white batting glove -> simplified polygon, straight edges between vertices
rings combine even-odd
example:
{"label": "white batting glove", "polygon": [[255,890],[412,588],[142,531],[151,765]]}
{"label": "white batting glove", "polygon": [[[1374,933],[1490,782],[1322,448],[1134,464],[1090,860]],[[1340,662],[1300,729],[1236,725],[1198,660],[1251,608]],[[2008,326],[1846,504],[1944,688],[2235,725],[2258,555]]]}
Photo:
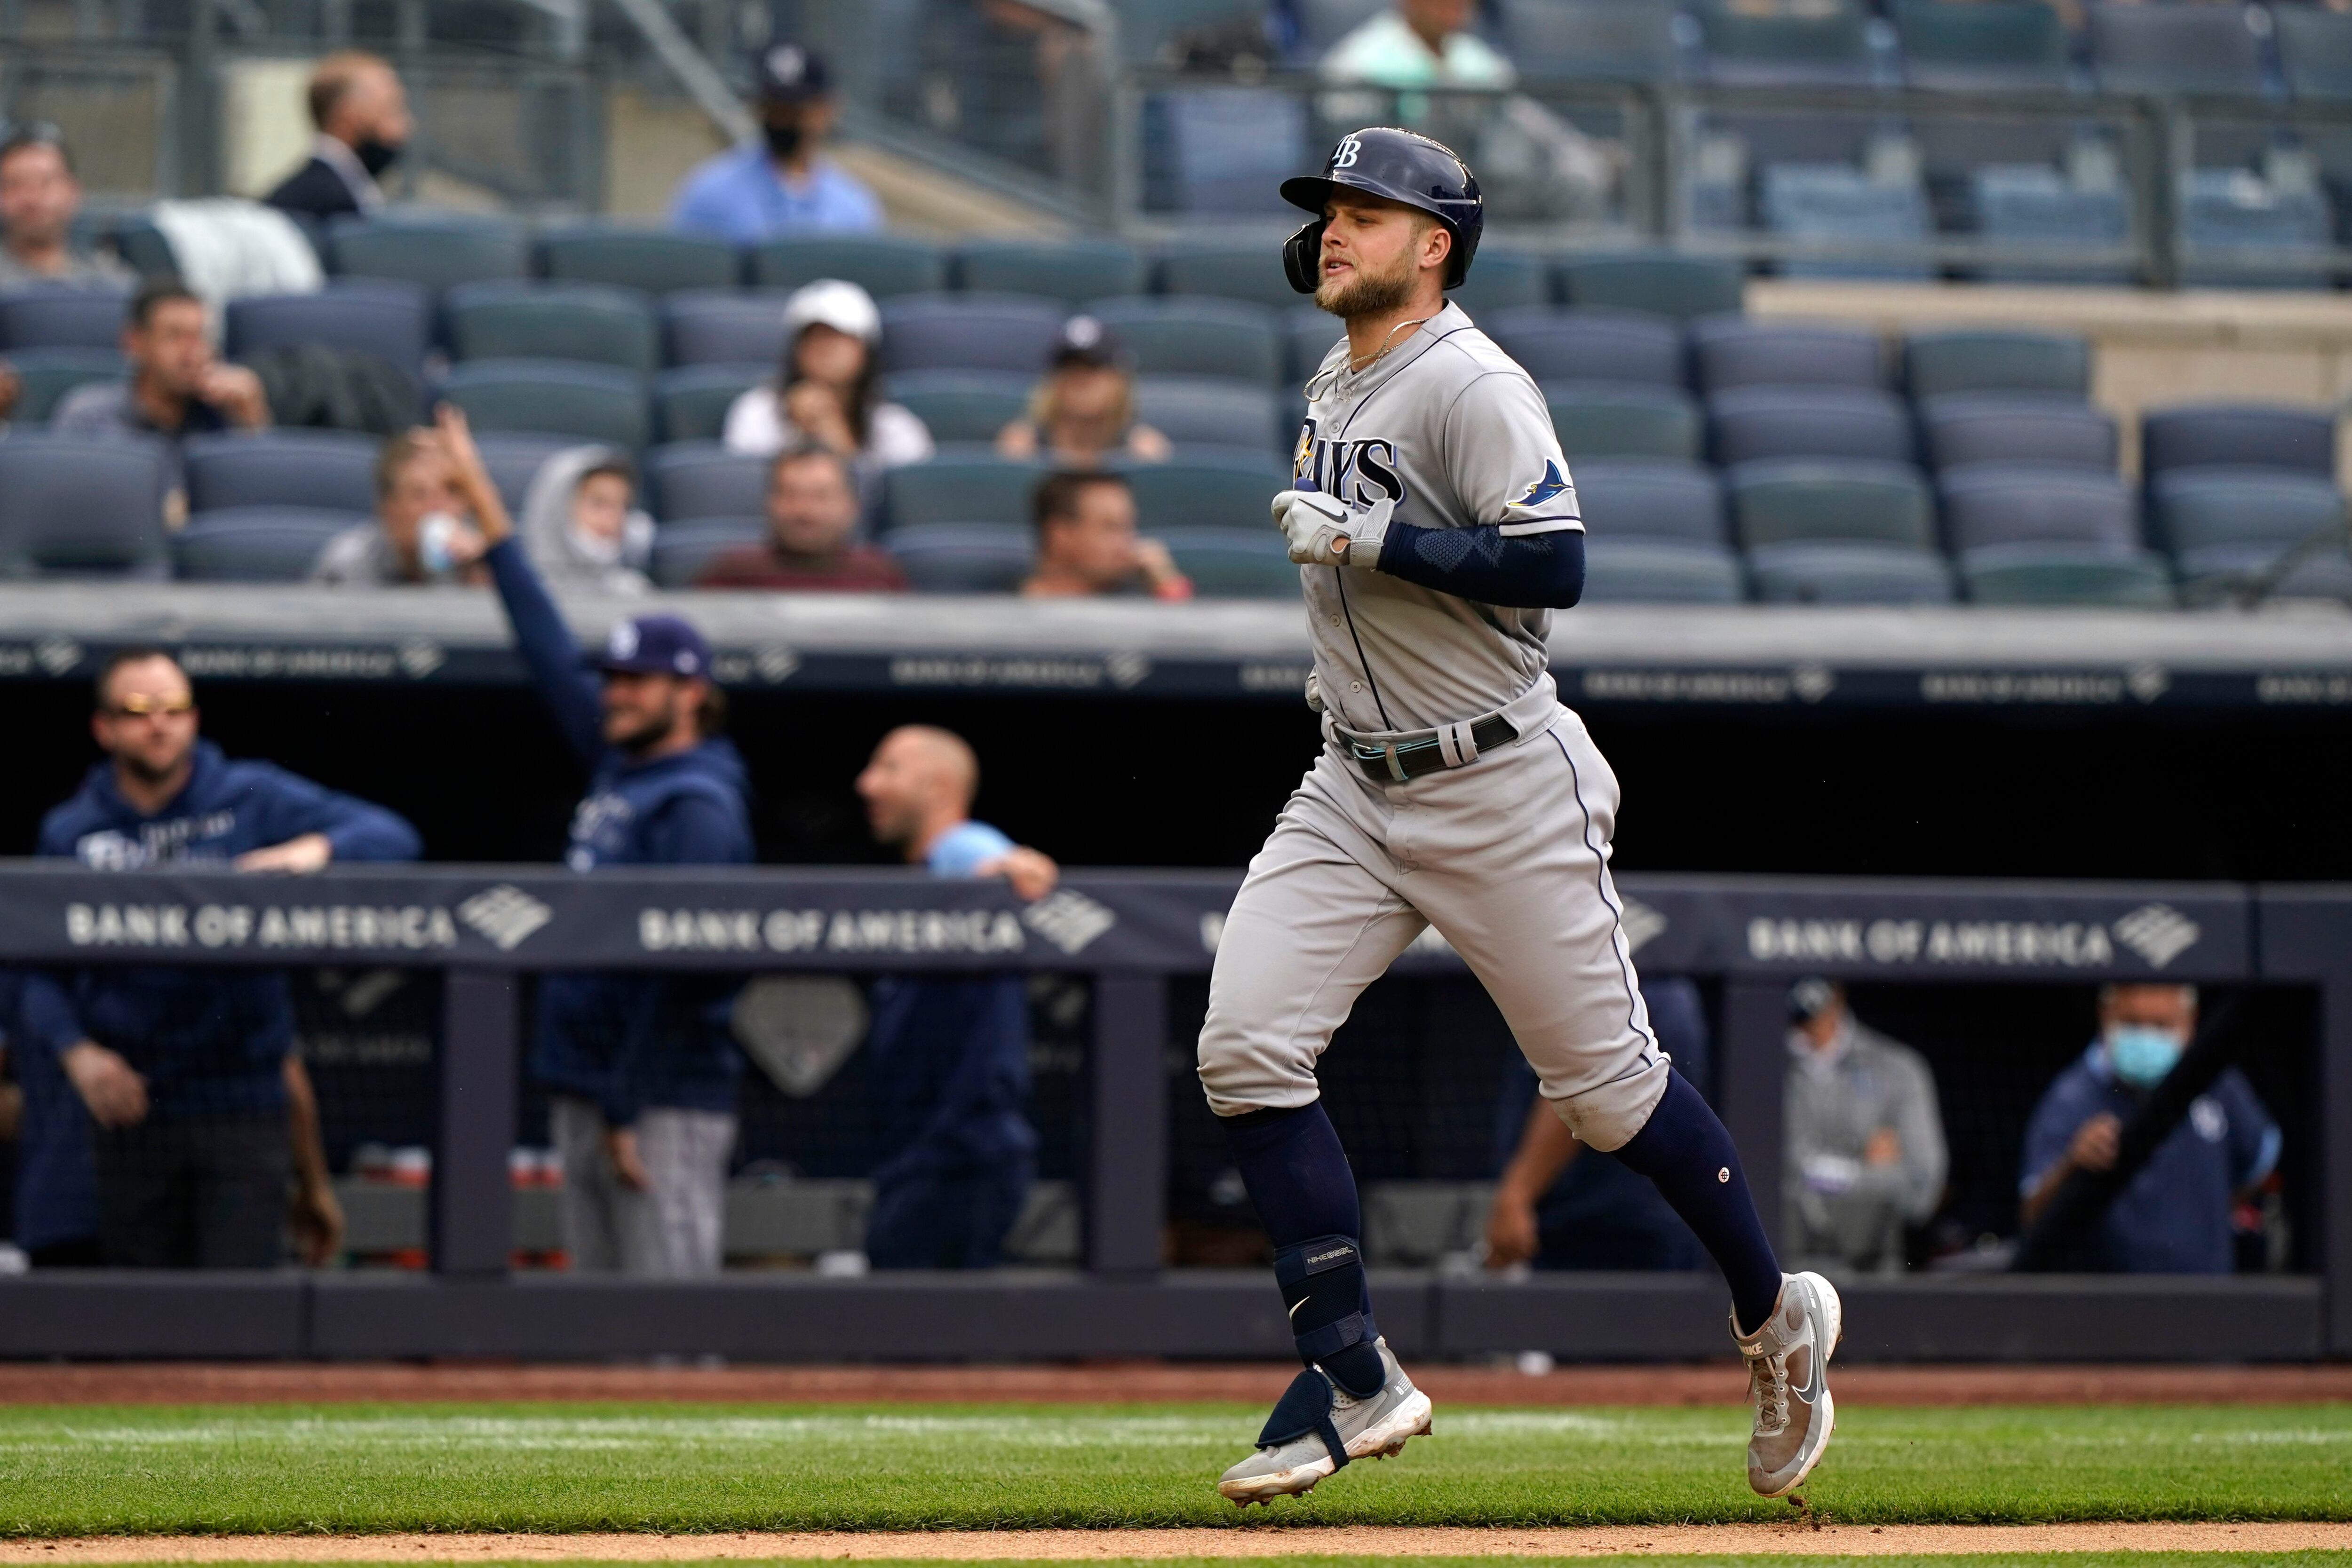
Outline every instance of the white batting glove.
{"label": "white batting glove", "polygon": [[1288,539],[1290,559],[1300,564],[1376,566],[1384,538],[1387,516],[1353,513],[1341,502],[1326,493],[1291,489],[1277,494],[1270,504],[1274,520]]}

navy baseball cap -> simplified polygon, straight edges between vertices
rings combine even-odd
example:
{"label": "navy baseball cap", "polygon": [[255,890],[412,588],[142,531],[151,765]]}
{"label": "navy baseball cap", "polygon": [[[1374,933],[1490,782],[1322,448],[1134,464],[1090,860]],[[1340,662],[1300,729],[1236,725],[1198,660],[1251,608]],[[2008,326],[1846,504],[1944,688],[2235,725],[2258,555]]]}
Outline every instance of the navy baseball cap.
{"label": "navy baseball cap", "polygon": [[829,72],[822,56],[799,45],[786,43],[768,47],[756,57],[757,97],[767,103],[797,103],[825,96],[830,89]]}
{"label": "navy baseball cap", "polygon": [[671,614],[650,614],[614,623],[602,648],[587,661],[596,668],[608,673],[667,674],[682,677],[709,676],[711,662],[710,647],[698,631],[688,620]]}
{"label": "navy baseball cap", "polygon": [[1057,336],[1048,361],[1049,370],[1076,364],[1104,368],[1120,368],[1125,362],[1125,346],[1119,337],[1096,317],[1079,313],[1067,319]]}

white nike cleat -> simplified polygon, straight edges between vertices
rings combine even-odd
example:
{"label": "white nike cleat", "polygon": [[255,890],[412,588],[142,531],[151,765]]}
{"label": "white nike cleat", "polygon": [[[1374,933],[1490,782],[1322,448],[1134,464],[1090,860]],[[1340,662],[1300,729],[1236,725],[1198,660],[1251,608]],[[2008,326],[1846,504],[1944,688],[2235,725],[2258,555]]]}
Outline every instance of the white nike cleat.
{"label": "white nike cleat", "polygon": [[1827,1365],[1842,1338],[1842,1304],[1834,1286],[1818,1273],[1783,1274],[1780,1296],[1770,1316],[1753,1336],[1741,1336],[1734,1312],[1732,1333],[1750,1372],[1750,1396],[1756,1414],[1748,1456],[1748,1474],[1752,1490],[1768,1499],[1783,1497],[1803,1483],[1827,1448],[1834,1427],[1833,1403],[1826,1381]]}
{"label": "white nike cleat", "polygon": [[[1375,1341],[1386,1378],[1377,1394],[1360,1400],[1349,1395],[1318,1367],[1303,1370],[1276,1406],[1261,1435],[1258,1450],[1226,1470],[1218,1484],[1220,1493],[1244,1510],[1252,1502],[1270,1503],[1276,1496],[1305,1494],[1347,1461],[1370,1457],[1392,1457],[1402,1452],[1408,1439],[1432,1432],[1432,1402],[1413,1385],[1383,1339]],[[1346,1458],[1335,1459],[1334,1438]]]}

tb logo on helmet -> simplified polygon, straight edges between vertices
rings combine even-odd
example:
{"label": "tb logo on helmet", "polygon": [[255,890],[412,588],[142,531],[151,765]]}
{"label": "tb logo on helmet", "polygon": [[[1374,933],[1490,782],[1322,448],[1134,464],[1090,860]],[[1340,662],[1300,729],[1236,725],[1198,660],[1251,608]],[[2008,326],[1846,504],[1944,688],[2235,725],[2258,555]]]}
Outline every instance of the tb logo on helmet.
{"label": "tb logo on helmet", "polygon": [[1344,138],[1339,142],[1332,155],[1328,167],[1332,169],[1348,169],[1355,166],[1361,149],[1361,141],[1356,137],[1351,135]]}

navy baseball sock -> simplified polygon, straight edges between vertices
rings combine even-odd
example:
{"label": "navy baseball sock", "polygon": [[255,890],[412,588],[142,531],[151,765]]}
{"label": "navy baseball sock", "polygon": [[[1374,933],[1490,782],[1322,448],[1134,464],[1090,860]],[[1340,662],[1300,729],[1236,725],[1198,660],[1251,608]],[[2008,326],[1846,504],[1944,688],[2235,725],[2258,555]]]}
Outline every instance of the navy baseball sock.
{"label": "navy baseball sock", "polygon": [[1223,1120],[1237,1166],[1275,1249],[1276,1271],[1303,1362],[1324,1368],[1348,1393],[1362,1397],[1378,1391],[1385,1378],[1372,1339],[1377,1338],[1360,1249],[1360,1210],[1355,1177],[1320,1100],[1301,1107],[1255,1111]]}
{"label": "navy baseball sock", "polygon": [[1670,1069],[1669,1087],[1643,1129],[1613,1154],[1627,1166],[1649,1178],[1707,1249],[1730,1284],[1736,1318],[1745,1334],[1764,1323],[1778,1301],[1782,1272],[1765,1232],[1730,1135],[1701,1094],[1678,1072]]}

